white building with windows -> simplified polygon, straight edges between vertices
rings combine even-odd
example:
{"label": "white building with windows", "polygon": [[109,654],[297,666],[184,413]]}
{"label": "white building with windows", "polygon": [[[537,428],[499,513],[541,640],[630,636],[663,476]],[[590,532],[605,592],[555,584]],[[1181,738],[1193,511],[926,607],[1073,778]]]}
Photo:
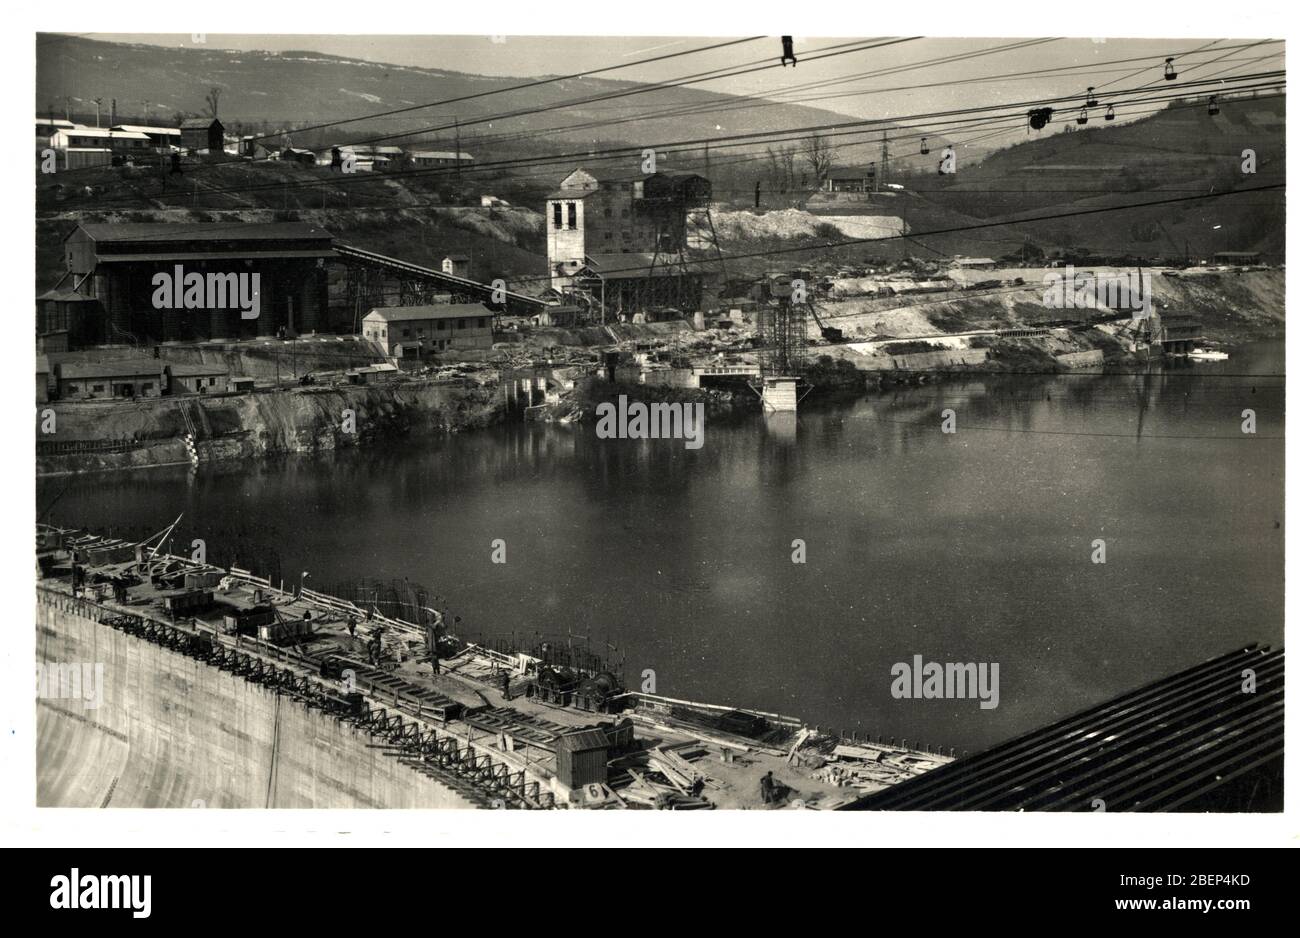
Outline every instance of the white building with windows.
{"label": "white building with windows", "polygon": [[493,343],[493,312],[481,303],[451,303],[447,304],[375,308],[362,319],[362,337],[379,344],[390,358],[414,358],[426,354],[454,349],[490,349]]}

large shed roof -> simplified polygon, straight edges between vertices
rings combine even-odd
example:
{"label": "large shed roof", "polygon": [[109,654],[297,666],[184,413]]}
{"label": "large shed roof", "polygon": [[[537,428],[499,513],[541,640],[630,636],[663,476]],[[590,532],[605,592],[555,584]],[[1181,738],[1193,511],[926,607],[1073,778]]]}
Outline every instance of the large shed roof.
{"label": "large shed roof", "polygon": [[270,223],[86,223],[77,227],[98,243],[157,241],[163,243],[178,241],[318,240],[333,238],[330,232],[317,226],[299,222]]}
{"label": "large shed roof", "polygon": [[[1282,795],[1284,651],[1250,645],[1169,676],[1052,724],[859,799],[844,810],[1093,811],[1101,800],[1107,812],[1281,810],[1264,806]],[[1253,692],[1243,692],[1243,672],[1254,674]]]}
{"label": "large shed roof", "polygon": [[481,303],[450,303],[413,306],[385,307],[372,309],[364,318],[371,321],[378,320],[388,322],[444,319],[464,317],[494,316],[493,311]]}
{"label": "large shed roof", "polygon": [[61,379],[75,379],[121,377],[158,376],[162,374],[163,362],[156,359],[123,359],[104,362],[64,362],[59,365],[59,375]]}

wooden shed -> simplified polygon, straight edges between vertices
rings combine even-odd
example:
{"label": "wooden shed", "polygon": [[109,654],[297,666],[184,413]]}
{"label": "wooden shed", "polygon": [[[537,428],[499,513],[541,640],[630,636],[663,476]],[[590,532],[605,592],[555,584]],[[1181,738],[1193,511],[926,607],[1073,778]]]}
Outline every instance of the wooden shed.
{"label": "wooden shed", "polygon": [[586,785],[606,782],[608,777],[608,761],[609,741],[604,731],[596,727],[560,735],[555,739],[556,774],[559,781],[569,789],[578,788]]}

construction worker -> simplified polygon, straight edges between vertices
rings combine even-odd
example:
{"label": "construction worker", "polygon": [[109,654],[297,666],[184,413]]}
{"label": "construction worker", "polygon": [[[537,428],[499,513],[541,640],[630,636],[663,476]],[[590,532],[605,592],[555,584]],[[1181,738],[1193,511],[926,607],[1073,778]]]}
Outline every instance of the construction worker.
{"label": "construction worker", "polygon": [[502,693],[507,702],[511,700],[510,689],[509,685],[510,679],[509,671],[503,669],[500,673],[500,677]]}
{"label": "construction worker", "polygon": [[774,784],[773,773],[769,770],[760,780],[760,793],[764,804],[771,804],[773,800],[773,794]]}
{"label": "construction worker", "polygon": [[425,626],[425,637],[426,647],[432,668],[432,671],[435,675],[440,673],[440,662],[438,653],[436,627],[432,622]]}

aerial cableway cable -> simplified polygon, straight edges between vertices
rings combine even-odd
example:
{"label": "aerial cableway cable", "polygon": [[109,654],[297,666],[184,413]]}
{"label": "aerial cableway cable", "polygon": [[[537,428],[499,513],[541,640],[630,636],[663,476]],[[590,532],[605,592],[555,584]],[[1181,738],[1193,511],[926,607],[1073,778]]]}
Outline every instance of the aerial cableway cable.
{"label": "aerial cableway cable", "polygon": [[[1054,98],[898,116],[887,119],[857,120],[735,135],[723,144],[709,137],[658,143],[653,148],[665,150],[698,149],[708,145],[716,148],[737,147],[806,135],[810,133],[851,133],[852,129],[897,127],[901,121],[925,121],[927,127],[935,125],[938,118],[972,115],[968,120],[975,121],[982,112],[1010,110],[1061,101],[1069,98]],[[332,175],[291,183],[269,183],[208,189],[206,195],[241,194],[262,191],[285,192],[300,189],[361,185],[379,181],[369,174],[352,174],[341,179]],[[602,150],[582,150],[480,164],[471,171],[482,172],[505,168],[523,168],[551,161],[592,160],[598,156],[613,158],[633,156],[641,153],[642,147],[624,146]],[[1272,71],[1230,77],[1232,81],[1253,83],[1225,89],[1220,86],[1217,90],[1223,95],[1278,88],[1286,72]],[[1134,99],[1122,102],[1129,105],[1181,99],[1188,96],[1187,88],[1165,95]],[[448,166],[421,170],[409,170],[402,175],[411,178],[452,175],[455,170]],[[121,201],[136,202],[139,196],[123,196],[102,200],[97,204],[108,204]],[[1202,79],[1188,84],[1222,84],[1219,79]],[[1142,89],[1127,89],[1116,94],[1138,94]]]}
{"label": "aerial cableway cable", "polygon": [[[523,170],[578,162],[591,163],[637,157],[640,152],[636,147],[620,147],[603,151],[581,150],[481,164],[466,172],[493,173],[505,170]],[[994,121],[1009,119],[1010,115],[973,116],[940,121],[932,114],[898,117],[887,123],[879,120],[855,122],[872,126],[839,131],[827,126],[816,128],[829,137],[878,133],[880,129],[927,130],[948,125],[972,128],[991,126]],[[300,190],[326,189],[330,190],[381,183],[384,178],[366,174],[354,174],[346,177],[323,176],[292,183],[280,182],[206,189],[205,195],[238,195],[262,192],[287,193]],[[655,148],[678,153],[701,151],[708,145],[715,150],[729,148],[739,149],[765,142],[771,143],[804,139],[808,129],[797,128],[742,136],[725,143],[704,139],[657,144]],[[1134,99],[1125,103],[1131,105],[1161,102],[1175,102],[1188,97],[1185,91],[1166,95]],[[1279,82],[1262,82],[1228,89],[1229,94],[1263,90],[1278,90],[1284,86]],[[409,171],[402,175],[412,178],[449,176],[455,172],[452,168],[440,167],[434,169]],[[137,193],[98,200],[95,205],[136,203],[142,196]],[[897,124],[908,120],[925,120],[920,127]],[[983,108],[952,112],[959,114],[995,108]]]}
{"label": "aerial cableway cable", "polygon": [[[660,82],[640,83],[630,89],[508,112],[487,115],[449,124],[430,125],[412,130],[390,133],[350,142],[348,146],[360,146],[424,134],[430,134],[492,122],[574,108],[590,103],[656,92],[698,83],[749,74],[779,66],[768,59],[756,64],[724,67]],[[875,41],[857,41],[828,46],[806,54],[806,61],[813,61],[917,40],[924,37],[907,37]],[[346,122],[356,122],[371,119],[365,116],[295,130],[290,133],[303,133]],[[414,106],[410,109],[426,108],[440,105],[429,104]],[[283,136],[285,132],[278,132],[258,139]],[[222,164],[203,164],[200,168],[209,169]],[[393,112],[380,112],[377,116],[387,116]]]}
{"label": "aerial cableway cable", "polygon": [[[401,114],[503,94],[516,92],[559,82],[579,79],[609,72],[753,42],[766,37],[757,36],[733,40],[614,65],[558,76],[534,80],[503,88],[493,89],[436,101],[383,111],[372,114],[326,122],[297,129],[292,132],[300,133],[333,127],[361,121]],[[252,137],[254,141],[279,137],[281,132]]]}

